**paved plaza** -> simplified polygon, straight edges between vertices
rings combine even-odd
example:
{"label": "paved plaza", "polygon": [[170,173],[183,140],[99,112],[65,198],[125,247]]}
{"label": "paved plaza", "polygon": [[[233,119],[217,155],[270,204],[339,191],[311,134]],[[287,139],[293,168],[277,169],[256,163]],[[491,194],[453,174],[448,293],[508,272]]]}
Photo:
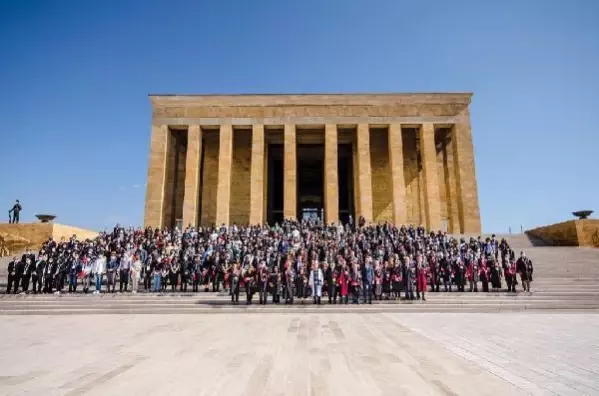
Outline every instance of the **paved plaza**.
{"label": "paved plaza", "polygon": [[599,394],[599,314],[508,313],[504,314],[404,314],[400,313],[328,314],[277,314],[12,316],[0,316],[0,394],[73,395],[85,394],[212,395],[472,395],[551,394],[568,395]]}

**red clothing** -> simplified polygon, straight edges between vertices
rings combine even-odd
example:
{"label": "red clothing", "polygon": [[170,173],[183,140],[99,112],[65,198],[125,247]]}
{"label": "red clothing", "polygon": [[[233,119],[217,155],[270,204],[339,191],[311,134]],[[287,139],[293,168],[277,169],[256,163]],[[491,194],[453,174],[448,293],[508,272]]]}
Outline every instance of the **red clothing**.
{"label": "red clothing", "polygon": [[427,287],[427,276],[426,267],[424,263],[420,264],[417,268],[417,290],[420,291],[425,291]]}
{"label": "red clothing", "polygon": [[467,273],[466,273],[468,281],[472,282],[473,280],[474,282],[473,271],[473,263],[471,262],[467,267]]}
{"label": "red clothing", "polygon": [[340,288],[340,295],[343,296],[347,296],[348,294],[348,278],[345,273],[344,271],[341,271],[337,279],[338,284]]}

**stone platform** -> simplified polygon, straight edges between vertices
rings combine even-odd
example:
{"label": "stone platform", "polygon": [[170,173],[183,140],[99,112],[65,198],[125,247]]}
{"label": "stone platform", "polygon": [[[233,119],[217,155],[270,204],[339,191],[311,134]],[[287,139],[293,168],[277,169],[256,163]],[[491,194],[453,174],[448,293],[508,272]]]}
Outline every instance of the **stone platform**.
{"label": "stone platform", "polygon": [[108,394],[247,395],[430,395],[587,395],[599,393],[599,363],[596,358],[596,347],[599,343],[599,315],[561,314],[417,314],[379,313],[370,315],[293,313],[262,315],[113,315],[90,317],[85,315],[56,317],[40,316],[3,317],[0,326],[3,341],[0,345],[0,394],[104,395]]}

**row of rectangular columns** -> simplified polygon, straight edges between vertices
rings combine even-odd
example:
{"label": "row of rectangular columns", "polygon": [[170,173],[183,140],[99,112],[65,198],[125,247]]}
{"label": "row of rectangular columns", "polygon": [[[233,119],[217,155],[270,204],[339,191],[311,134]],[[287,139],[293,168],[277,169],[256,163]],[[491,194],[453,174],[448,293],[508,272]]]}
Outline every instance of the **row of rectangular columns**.
{"label": "row of rectangular columns", "polygon": [[[423,123],[420,128],[420,151],[424,182],[423,190],[426,225],[429,229],[440,229],[441,221],[435,140],[435,129],[433,123]],[[372,186],[370,148],[370,129],[368,124],[358,124],[356,138],[357,183],[355,187],[357,196],[356,215],[361,216],[369,223],[373,220]],[[202,131],[198,125],[191,125],[189,129],[183,216],[184,225],[197,225],[199,198],[200,165],[202,148]],[[249,224],[261,224],[265,218],[265,138],[263,125],[254,125],[252,136],[250,210]],[[395,224],[405,224],[407,220],[405,201],[406,194],[403,167],[404,163],[401,124],[389,124],[388,137],[389,160],[393,205],[393,220]],[[233,125],[221,125],[220,134],[216,218],[217,225],[229,223],[233,151]],[[325,129],[325,219],[327,223],[338,222],[338,133],[336,124],[326,124]],[[296,126],[284,125],[284,218],[297,219],[297,186]],[[164,184],[164,165],[160,159],[165,157],[167,128],[161,125],[153,130],[151,164],[156,164],[157,169],[150,168],[148,183]],[[467,147],[472,141],[465,141],[470,134],[461,132],[467,128],[460,125],[453,128],[454,154],[461,161],[460,144]],[[457,173],[458,184],[462,190],[458,196],[476,190],[475,179],[469,174]],[[153,204],[164,200],[158,194],[160,190],[153,191],[149,187],[145,213]],[[460,198],[460,219],[465,211],[478,211],[478,207],[470,208]],[[461,229],[480,228],[480,223],[464,225],[464,220],[460,220]],[[473,167],[473,158],[464,158],[470,163],[463,165]],[[150,219],[154,222],[161,223],[161,219]]]}

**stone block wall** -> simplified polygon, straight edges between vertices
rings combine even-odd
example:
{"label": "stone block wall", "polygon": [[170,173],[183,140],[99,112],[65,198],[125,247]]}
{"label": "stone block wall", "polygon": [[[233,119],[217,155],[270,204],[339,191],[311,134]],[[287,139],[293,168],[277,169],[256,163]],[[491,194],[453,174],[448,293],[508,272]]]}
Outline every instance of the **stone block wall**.
{"label": "stone block wall", "polygon": [[372,184],[373,218],[373,222],[378,223],[382,223],[386,221],[393,222],[393,216],[392,185],[389,163],[388,140],[388,133],[387,129],[377,128],[370,131],[370,140]]}
{"label": "stone block wall", "polygon": [[202,183],[201,219],[200,226],[212,226],[216,220],[216,198],[218,179],[219,134],[218,131],[211,130],[204,132],[204,139],[203,143],[204,157]]}
{"label": "stone block wall", "polygon": [[599,219],[587,219],[583,220],[572,220],[536,228],[526,231],[526,234],[542,240],[547,243],[557,246],[571,246],[592,247],[599,248]]}
{"label": "stone block wall", "polygon": [[24,248],[30,248],[33,250],[38,250],[44,242],[52,235],[57,242],[63,238],[68,239],[74,234],[80,239],[91,239],[97,236],[98,232],[90,230],[53,223],[33,223],[11,224],[4,223],[0,225],[0,235],[4,236],[7,240],[11,240],[5,236],[13,235],[22,238],[30,242],[26,244],[18,244],[18,250],[9,243],[7,246],[11,254],[16,254]]}
{"label": "stone block wall", "polygon": [[577,231],[579,243],[579,246],[599,248],[599,219],[586,219],[584,220],[577,220]]}
{"label": "stone block wall", "polygon": [[241,129],[239,130],[234,130],[232,172],[232,177],[230,207],[230,224],[235,223],[238,225],[249,225],[249,219],[250,209],[251,167],[252,129]]}

